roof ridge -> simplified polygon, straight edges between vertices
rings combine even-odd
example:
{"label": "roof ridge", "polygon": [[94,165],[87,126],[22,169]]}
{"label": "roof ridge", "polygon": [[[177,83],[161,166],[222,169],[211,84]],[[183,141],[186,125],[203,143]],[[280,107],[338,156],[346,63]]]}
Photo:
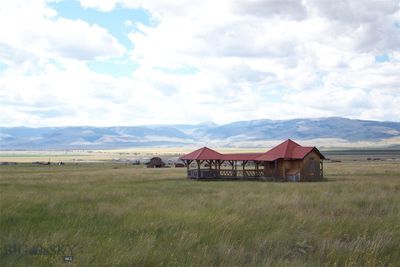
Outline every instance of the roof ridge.
{"label": "roof ridge", "polygon": [[[285,153],[285,157],[292,157],[294,149],[303,147],[304,146],[302,146],[294,141],[290,139],[287,140],[287,145]],[[292,145],[292,148],[289,150],[290,145]],[[290,156],[289,154],[290,151]]]}
{"label": "roof ridge", "polygon": [[284,142],[284,150],[283,157],[286,158],[287,156],[288,149],[289,143],[289,142],[292,140],[288,139]]}
{"label": "roof ridge", "polygon": [[205,146],[201,148],[199,152],[199,154],[197,154],[197,157],[199,157],[207,150],[212,151],[210,152],[216,153],[220,155],[224,155],[223,154],[210,148],[206,146]]}
{"label": "roof ridge", "polygon": [[200,157],[203,153],[204,151],[207,147],[205,146],[201,148],[200,149],[197,155],[196,154],[196,158]]}
{"label": "roof ridge", "polygon": [[289,157],[288,152],[290,143],[293,142],[291,139],[287,139],[284,143],[284,150],[283,157],[285,158]]}

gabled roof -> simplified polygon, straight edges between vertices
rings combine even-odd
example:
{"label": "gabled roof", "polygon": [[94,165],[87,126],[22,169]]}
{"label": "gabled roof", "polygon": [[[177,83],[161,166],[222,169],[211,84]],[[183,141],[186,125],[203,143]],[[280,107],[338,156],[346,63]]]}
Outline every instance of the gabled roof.
{"label": "gabled roof", "polygon": [[253,161],[273,161],[279,159],[302,159],[312,151],[316,152],[324,160],[324,156],[320,153],[318,149],[314,147],[304,147],[289,139],[264,153],[244,153],[226,154],[222,154],[209,148],[205,147],[201,148],[183,156],[179,159],[184,160],[225,160],[244,161],[248,160]]}
{"label": "gabled roof", "polygon": [[260,156],[255,160],[262,161],[273,161],[279,159],[302,159],[308,154],[312,151],[316,152],[320,155],[321,159],[325,157],[314,147],[304,147],[298,144],[290,139],[288,139]]}
{"label": "gabled roof", "polygon": [[198,149],[188,154],[184,155],[179,159],[183,160],[217,160],[221,159],[223,155],[222,154],[211,149],[206,147],[205,147]]}

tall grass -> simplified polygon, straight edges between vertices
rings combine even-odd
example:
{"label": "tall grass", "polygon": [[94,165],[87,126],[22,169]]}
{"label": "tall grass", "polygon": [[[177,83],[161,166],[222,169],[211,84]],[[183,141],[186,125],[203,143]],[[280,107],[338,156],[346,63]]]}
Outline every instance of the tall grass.
{"label": "tall grass", "polygon": [[293,266],[398,266],[400,262],[400,175],[397,164],[388,162],[346,162],[325,164],[326,181],[313,183],[233,182],[199,182],[186,180],[184,169],[147,169],[121,164],[87,164],[56,166],[36,166],[30,165],[0,166],[0,213],[1,266],[50,265],[58,266],[63,264],[62,255],[69,251],[44,255],[32,254],[13,251],[12,246],[26,250],[39,247],[50,248],[59,245],[71,246],[74,259],[69,265],[84,266],[213,266]]}

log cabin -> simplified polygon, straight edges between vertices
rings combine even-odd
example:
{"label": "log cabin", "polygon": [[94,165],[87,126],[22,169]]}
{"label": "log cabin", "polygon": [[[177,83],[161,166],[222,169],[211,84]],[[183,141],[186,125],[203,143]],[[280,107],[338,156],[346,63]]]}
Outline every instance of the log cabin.
{"label": "log cabin", "polygon": [[[201,148],[180,157],[187,168],[187,177],[193,179],[199,179],[227,180],[232,179],[286,181],[298,182],[309,181],[318,181],[323,179],[323,161],[325,158],[319,150],[315,147],[304,147],[289,139],[269,150],[264,153],[245,153],[223,154],[206,147]],[[229,167],[224,167],[227,162]]]}

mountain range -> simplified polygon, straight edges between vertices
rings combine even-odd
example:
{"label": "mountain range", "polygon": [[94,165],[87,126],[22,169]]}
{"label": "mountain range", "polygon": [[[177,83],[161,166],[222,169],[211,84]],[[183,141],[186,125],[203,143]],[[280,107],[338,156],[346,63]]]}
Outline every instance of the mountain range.
{"label": "mountain range", "polygon": [[339,144],[351,147],[354,143],[371,144],[375,143],[400,148],[400,122],[386,122],[363,120],[359,120],[337,117],[322,118],[281,120],[271,120],[267,119],[257,120],[241,121],[220,125],[211,122],[199,124],[135,126],[105,127],[78,126],[58,127],[42,127],[38,128],[22,127],[0,127],[0,150],[38,150],[61,149],[103,149],[162,146],[186,146],[207,145],[232,147],[256,147],[270,141],[280,141],[288,138],[317,143],[324,146],[333,147]]}

